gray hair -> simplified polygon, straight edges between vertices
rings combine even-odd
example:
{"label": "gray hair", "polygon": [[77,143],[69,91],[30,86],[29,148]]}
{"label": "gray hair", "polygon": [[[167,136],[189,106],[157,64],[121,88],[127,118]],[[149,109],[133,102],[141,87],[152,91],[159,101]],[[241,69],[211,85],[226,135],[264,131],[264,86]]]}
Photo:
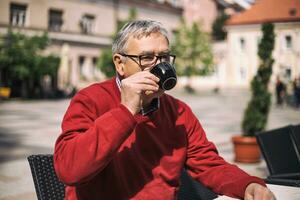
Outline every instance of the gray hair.
{"label": "gray hair", "polygon": [[160,22],[149,20],[135,20],[137,21],[133,21],[126,23],[118,33],[112,45],[112,52],[113,54],[118,53],[126,53],[127,43],[129,38],[131,37],[140,39],[140,38],[149,36],[150,34],[154,33],[158,33],[162,34],[167,40],[169,44],[167,29],[164,28]]}

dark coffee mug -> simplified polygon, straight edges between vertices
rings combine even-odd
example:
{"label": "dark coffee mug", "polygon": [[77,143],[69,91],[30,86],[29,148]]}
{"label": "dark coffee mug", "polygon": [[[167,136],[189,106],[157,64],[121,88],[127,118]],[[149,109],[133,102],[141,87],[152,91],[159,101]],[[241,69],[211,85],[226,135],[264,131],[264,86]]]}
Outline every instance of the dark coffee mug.
{"label": "dark coffee mug", "polygon": [[160,80],[158,84],[161,89],[165,90],[169,90],[173,88],[176,84],[177,82],[177,78],[175,69],[170,63],[166,62],[161,62],[153,67],[150,71],[153,74],[159,78]]}

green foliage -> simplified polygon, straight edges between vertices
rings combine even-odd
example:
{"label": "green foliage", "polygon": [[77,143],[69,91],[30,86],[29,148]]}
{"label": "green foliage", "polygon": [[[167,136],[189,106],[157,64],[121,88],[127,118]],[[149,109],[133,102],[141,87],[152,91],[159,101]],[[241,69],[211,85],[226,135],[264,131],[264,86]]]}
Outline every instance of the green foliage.
{"label": "green foliage", "polygon": [[49,43],[49,40],[46,33],[41,36],[28,37],[20,33],[16,33],[9,31],[3,38],[0,44],[0,69],[1,75],[0,84],[10,87],[15,92],[21,88],[15,84],[18,83],[22,83],[23,91],[18,92],[24,97],[31,97],[39,95],[35,93],[36,89],[41,87],[40,83],[43,76],[48,75],[56,79],[59,62],[59,58],[53,55],[47,56],[41,55],[42,51],[46,48]]}
{"label": "green foliage", "polygon": [[217,17],[214,22],[212,26],[212,33],[213,39],[218,41],[220,40],[224,40],[226,38],[227,34],[225,30],[224,31],[224,26],[227,19],[229,19],[229,15],[225,14],[227,13],[223,13]]}
{"label": "green foliage", "polygon": [[100,67],[100,69],[106,76],[107,77],[113,77],[115,74],[114,65],[112,57],[112,52],[111,47],[110,49],[106,49],[102,52],[101,56],[98,61],[98,67]]}
{"label": "green foliage", "polygon": [[174,41],[171,46],[172,52],[176,54],[176,68],[178,75],[183,75],[189,77],[193,75],[207,75],[213,71],[213,57],[212,53],[211,46],[208,35],[201,30],[197,23],[193,23],[193,25],[189,28],[183,19],[180,26],[173,36],[175,36]]}
{"label": "green foliage", "polygon": [[[98,60],[98,64],[97,65],[101,71],[105,74],[106,77],[111,77],[115,75],[115,70],[112,55],[112,50],[110,45],[109,48],[103,50]],[[136,9],[132,8],[129,11],[129,17],[125,20],[118,20],[117,23],[117,28],[114,34],[111,36],[112,40],[115,40],[117,34],[120,29],[128,22],[136,19],[137,13]]]}
{"label": "green foliage", "polygon": [[246,136],[254,136],[256,132],[259,132],[264,130],[266,126],[270,107],[271,103],[271,95],[268,89],[268,85],[272,71],[272,67],[274,60],[272,57],[272,52],[274,48],[275,33],[274,32],[274,24],[267,23],[262,25],[263,37],[259,45],[258,53],[261,63],[256,74],[251,82],[251,89],[252,95],[244,114],[244,118],[242,124],[243,134]]}
{"label": "green foliage", "polygon": [[47,56],[37,56],[36,61],[37,61],[36,66],[37,67],[39,67],[34,71],[37,73],[37,77],[41,77],[45,75],[49,75],[56,78],[60,61],[60,58],[57,56],[53,55],[49,55]]}

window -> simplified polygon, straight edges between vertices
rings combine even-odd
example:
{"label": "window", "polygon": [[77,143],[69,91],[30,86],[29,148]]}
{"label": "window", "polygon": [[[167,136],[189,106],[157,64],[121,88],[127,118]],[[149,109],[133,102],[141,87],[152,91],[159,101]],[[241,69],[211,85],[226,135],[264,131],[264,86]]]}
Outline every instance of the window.
{"label": "window", "polygon": [[26,5],[12,4],[14,3],[10,4],[10,24],[13,26],[18,26],[22,27],[25,26],[26,18],[26,13],[27,7]]}
{"label": "window", "polygon": [[49,14],[48,29],[52,31],[61,31],[61,29],[63,22],[62,17],[63,13],[62,11],[50,9],[49,12]]}
{"label": "window", "polygon": [[285,39],[285,48],[288,49],[292,49],[293,45],[292,44],[292,37],[290,35],[286,35],[284,41]]}
{"label": "window", "polygon": [[97,73],[99,70],[97,66],[98,57],[97,59],[97,57],[93,57],[92,59],[93,71],[93,75],[97,74]]}
{"label": "window", "polygon": [[170,3],[175,7],[179,7],[180,5],[180,1],[178,0],[170,0]]}
{"label": "window", "polygon": [[246,69],[244,67],[240,67],[240,72],[239,70],[240,74],[240,79],[242,80],[246,80],[247,74]]}
{"label": "window", "polygon": [[245,51],[245,45],[246,47],[245,40],[244,38],[240,38],[240,49],[241,51]]}
{"label": "window", "polygon": [[82,18],[80,23],[82,32],[86,34],[90,34],[94,31],[94,27],[95,17],[91,15],[84,15]]}
{"label": "window", "polygon": [[291,74],[292,76],[292,71],[290,67],[286,67],[284,74],[285,79],[290,81],[291,79],[292,81],[292,77]]}
{"label": "window", "polygon": [[283,77],[285,81],[291,81],[292,79],[292,71],[290,66],[285,65],[281,65],[280,68],[280,72],[279,72],[282,77]]}
{"label": "window", "polygon": [[79,59],[79,68],[80,76],[83,77],[84,77],[84,67],[85,57],[84,56],[80,56]]}

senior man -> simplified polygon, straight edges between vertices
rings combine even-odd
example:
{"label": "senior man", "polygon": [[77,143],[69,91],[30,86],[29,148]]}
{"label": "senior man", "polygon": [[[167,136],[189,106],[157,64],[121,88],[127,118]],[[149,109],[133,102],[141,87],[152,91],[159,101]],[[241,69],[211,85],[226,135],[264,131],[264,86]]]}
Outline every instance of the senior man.
{"label": "senior man", "polygon": [[59,178],[66,184],[66,200],[98,200],[102,199],[113,200],[133,199],[138,200],[167,200],[176,199],[180,183],[180,175],[184,166],[192,177],[217,193],[237,198],[261,200],[267,200],[276,199],[261,179],[249,175],[234,165],[227,163],[218,153],[214,144],[206,139],[206,135],[200,123],[187,104],[165,93],[159,86],[159,78],[149,71],[159,63],[164,62],[174,65],[175,56],[171,53],[166,29],[159,22],[148,20],[128,22],[117,35],[112,48],[116,73],[116,77],[101,83],[94,84],[78,92],[72,100],[62,122],[62,133],[57,140],[55,148],[54,159],[55,168]]}

